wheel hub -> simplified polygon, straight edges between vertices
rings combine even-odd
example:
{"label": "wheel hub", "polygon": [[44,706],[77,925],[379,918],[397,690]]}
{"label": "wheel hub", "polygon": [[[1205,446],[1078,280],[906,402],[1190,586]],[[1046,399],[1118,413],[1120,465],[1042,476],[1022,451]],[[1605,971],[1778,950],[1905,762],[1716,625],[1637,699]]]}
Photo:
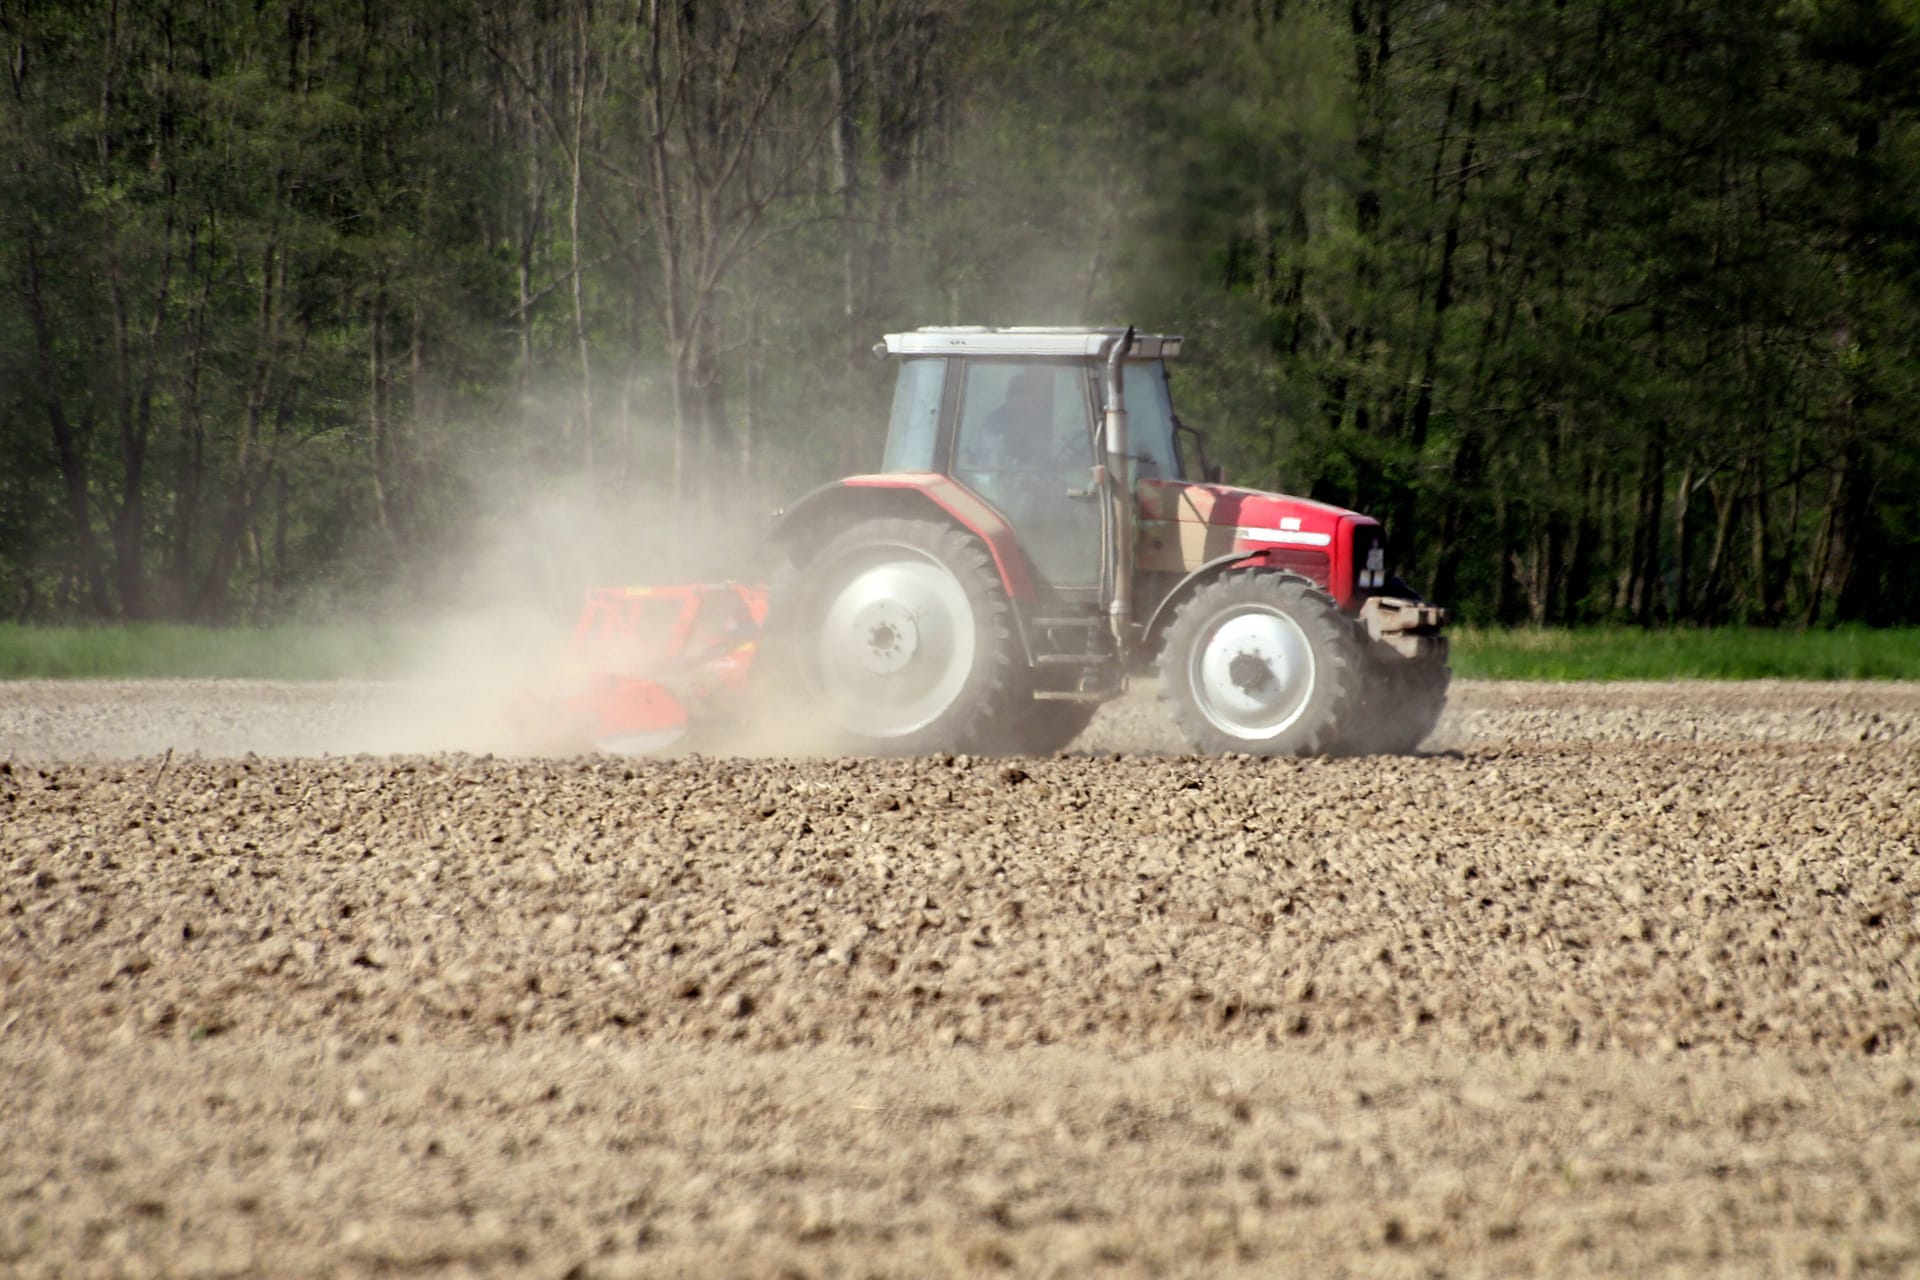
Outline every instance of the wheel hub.
{"label": "wheel hub", "polygon": [[920,646],[919,631],[913,614],[896,600],[878,600],[870,602],[860,609],[853,620],[854,648],[864,669],[876,675],[888,675],[900,671],[910,663]]}
{"label": "wheel hub", "polygon": [[1251,697],[1257,698],[1277,683],[1273,671],[1266,658],[1257,652],[1244,651],[1234,656],[1228,666],[1228,676],[1234,686]]}
{"label": "wheel hub", "polygon": [[973,610],[964,589],[944,564],[907,546],[881,545],[851,553],[826,576],[812,627],[814,635],[809,680],[846,730],[877,739],[892,739],[915,732],[938,718],[963,694],[975,659]]}

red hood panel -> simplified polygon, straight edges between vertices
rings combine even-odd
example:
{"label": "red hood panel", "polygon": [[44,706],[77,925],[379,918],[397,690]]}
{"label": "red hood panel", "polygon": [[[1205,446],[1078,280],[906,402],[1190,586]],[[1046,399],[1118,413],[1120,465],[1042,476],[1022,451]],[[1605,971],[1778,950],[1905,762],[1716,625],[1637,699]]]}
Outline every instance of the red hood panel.
{"label": "red hood panel", "polygon": [[1299,497],[1223,485],[1147,479],[1137,487],[1141,525],[1137,564],[1147,572],[1191,572],[1224,555],[1246,554],[1269,566],[1300,574],[1325,587],[1343,608],[1354,601],[1354,531],[1377,522],[1347,509]]}
{"label": "red hood panel", "polygon": [[1312,529],[1331,534],[1342,517],[1354,518],[1359,513],[1309,499],[1233,486],[1147,479],[1139,484],[1140,512],[1144,519],[1173,520],[1257,528],[1283,528],[1283,521],[1299,520],[1301,529]]}

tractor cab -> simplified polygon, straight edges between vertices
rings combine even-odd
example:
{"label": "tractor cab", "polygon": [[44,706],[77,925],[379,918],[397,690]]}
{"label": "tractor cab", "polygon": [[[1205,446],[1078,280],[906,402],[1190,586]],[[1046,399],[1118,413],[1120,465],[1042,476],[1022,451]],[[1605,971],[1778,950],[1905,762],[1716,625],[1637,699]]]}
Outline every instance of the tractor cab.
{"label": "tractor cab", "polygon": [[[1079,328],[936,327],[888,335],[875,351],[899,358],[882,474],[935,474],[952,478],[1005,516],[1042,586],[1070,597],[1098,594],[1102,580],[1102,426],[1109,408],[1105,360],[1122,331]],[[1122,397],[1130,419],[1129,480],[1183,478],[1164,360],[1179,354],[1181,337],[1136,334],[1121,366]]]}

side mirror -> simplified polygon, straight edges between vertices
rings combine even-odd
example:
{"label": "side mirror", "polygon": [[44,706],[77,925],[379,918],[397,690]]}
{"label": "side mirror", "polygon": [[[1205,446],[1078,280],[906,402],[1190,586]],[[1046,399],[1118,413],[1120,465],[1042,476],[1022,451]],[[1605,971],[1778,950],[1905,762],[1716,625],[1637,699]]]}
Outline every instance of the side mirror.
{"label": "side mirror", "polygon": [[1206,463],[1203,467],[1203,475],[1206,483],[1218,485],[1226,483],[1226,478],[1224,464],[1218,463]]}

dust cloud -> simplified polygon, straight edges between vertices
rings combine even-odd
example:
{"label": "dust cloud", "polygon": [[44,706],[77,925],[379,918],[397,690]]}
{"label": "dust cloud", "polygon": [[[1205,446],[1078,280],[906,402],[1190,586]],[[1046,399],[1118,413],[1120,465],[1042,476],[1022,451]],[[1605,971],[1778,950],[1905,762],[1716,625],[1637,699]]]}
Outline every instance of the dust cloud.
{"label": "dust cloud", "polygon": [[[705,496],[689,514],[673,496],[672,427],[660,421],[634,433],[653,447],[629,441],[628,454],[660,459],[642,475],[625,466],[596,473],[525,457],[474,465],[466,483],[475,511],[467,536],[440,556],[423,576],[434,589],[391,610],[402,649],[383,665],[400,675],[365,694],[359,717],[304,745],[303,755],[321,752],[383,754],[455,751],[509,755],[572,755],[597,749],[565,704],[583,693],[595,662],[573,656],[569,644],[590,590],[697,583],[764,583],[770,572],[766,536],[780,505],[803,494],[810,465],[760,445],[759,482],[716,473],[697,486]],[[758,706],[743,696],[729,705],[727,733],[701,732],[665,750],[726,749],[808,755],[826,744],[802,720],[779,712],[786,704],[769,690]],[[628,654],[617,671],[628,676],[650,675]]]}

